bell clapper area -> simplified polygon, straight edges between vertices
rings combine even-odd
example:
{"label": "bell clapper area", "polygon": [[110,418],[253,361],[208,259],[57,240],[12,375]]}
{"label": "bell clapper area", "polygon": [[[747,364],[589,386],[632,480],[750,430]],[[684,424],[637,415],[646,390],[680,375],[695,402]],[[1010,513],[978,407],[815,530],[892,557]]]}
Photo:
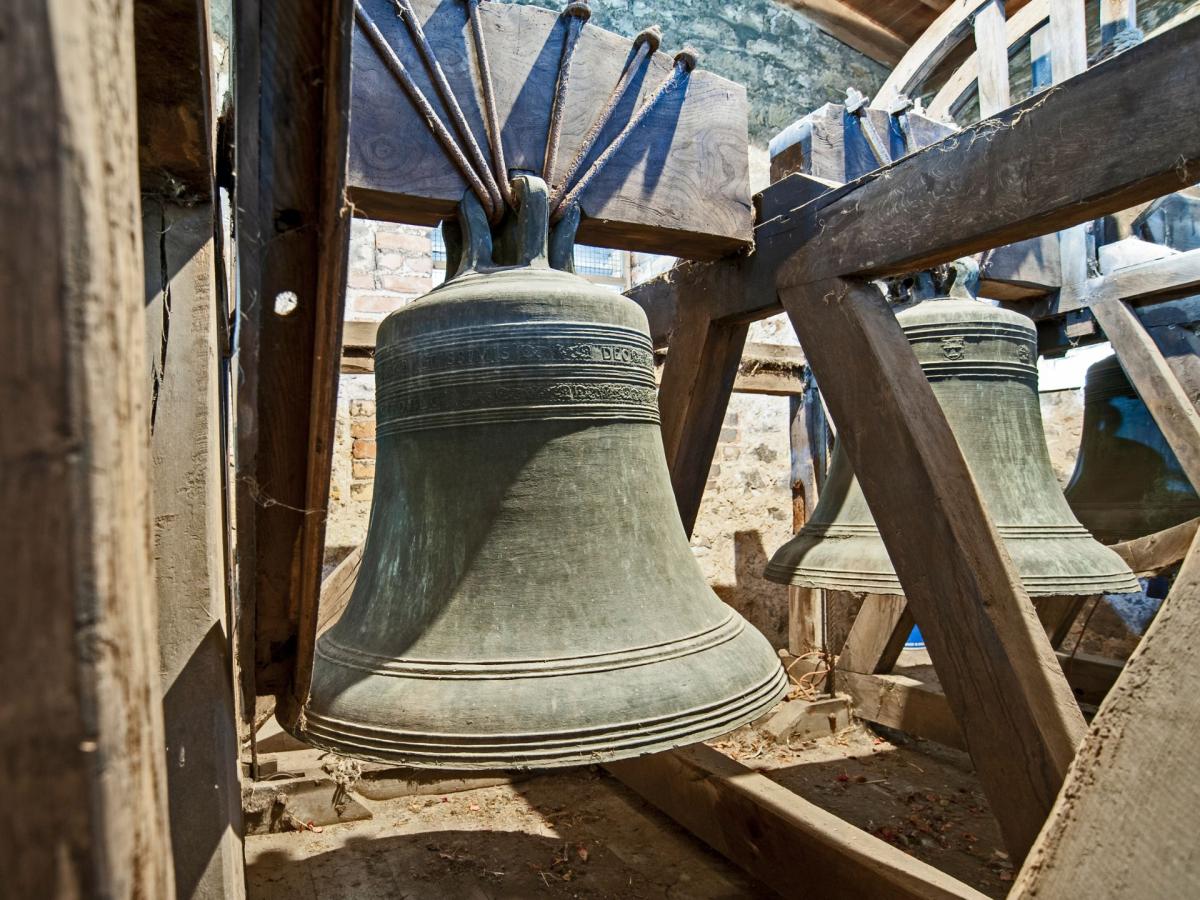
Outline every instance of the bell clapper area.
{"label": "bell clapper area", "polygon": [[638,0],[101,0],[68,6],[16,0],[0,10],[0,396],[0,524],[8,554],[0,676],[1,896],[71,900],[732,900],[736,898],[1106,900],[1200,897],[1200,251],[1200,3],[1175,0]]}

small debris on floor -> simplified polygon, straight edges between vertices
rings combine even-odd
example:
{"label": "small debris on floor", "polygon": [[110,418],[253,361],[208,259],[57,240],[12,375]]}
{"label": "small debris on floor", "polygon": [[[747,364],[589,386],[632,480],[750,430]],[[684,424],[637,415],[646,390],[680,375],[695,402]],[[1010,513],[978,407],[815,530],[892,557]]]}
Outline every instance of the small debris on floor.
{"label": "small debris on floor", "polygon": [[[771,897],[775,895],[594,765],[442,795],[403,796],[377,802],[355,795],[372,812],[372,819],[325,826],[323,830],[251,835],[246,840],[248,900],[450,900],[512,900],[529,897],[730,900]],[[835,735],[779,743],[762,731],[748,725],[711,745],[849,822],[996,898],[1005,896],[1015,871],[1003,849],[998,828],[965,754],[894,733],[884,737],[857,723]]]}

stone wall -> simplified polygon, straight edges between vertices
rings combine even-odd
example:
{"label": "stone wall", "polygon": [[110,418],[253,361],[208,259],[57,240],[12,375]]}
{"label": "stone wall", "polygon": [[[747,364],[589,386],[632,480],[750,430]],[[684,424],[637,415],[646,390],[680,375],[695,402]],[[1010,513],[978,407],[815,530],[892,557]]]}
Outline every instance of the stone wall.
{"label": "stone wall", "polygon": [[[688,44],[700,51],[700,67],[747,86],[750,106],[749,123],[751,140],[763,147],[782,128],[823,103],[843,100],[847,86],[854,86],[871,97],[881,85],[889,70],[817,28],[800,13],[772,0],[669,0],[603,0],[592,5],[591,24],[631,38],[654,23],[663,29],[663,51],[673,53]],[[545,7],[554,5],[544,0],[510,0],[514,2]]]}

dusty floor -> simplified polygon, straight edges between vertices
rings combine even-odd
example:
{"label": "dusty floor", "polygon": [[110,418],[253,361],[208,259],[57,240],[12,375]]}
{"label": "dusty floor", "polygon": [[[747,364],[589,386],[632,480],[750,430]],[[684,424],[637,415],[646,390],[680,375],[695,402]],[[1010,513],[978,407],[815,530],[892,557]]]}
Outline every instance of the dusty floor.
{"label": "dusty floor", "polygon": [[[364,803],[375,814],[372,820],[329,826],[320,831],[249,836],[246,843],[250,900],[435,900],[498,900],[539,897],[717,900],[774,896],[599,769],[589,768],[459,793]],[[810,800],[994,897],[1005,895],[1013,870],[1000,848],[999,833],[965,756],[924,742],[893,743],[858,725],[834,737],[780,747],[750,728],[714,745]]]}

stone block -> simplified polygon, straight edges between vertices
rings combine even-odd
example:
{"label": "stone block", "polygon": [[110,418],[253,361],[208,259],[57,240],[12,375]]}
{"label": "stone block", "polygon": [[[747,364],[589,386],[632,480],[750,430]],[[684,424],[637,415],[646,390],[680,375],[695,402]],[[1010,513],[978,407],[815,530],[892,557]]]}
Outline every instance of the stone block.
{"label": "stone block", "polygon": [[369,439],[374,439],[376,435],[376,422],[374,418],[363,418],[351,422],[350,427],[350,433],[353,438],[358,439],[362,438]]}
{"label": "stone block", "polygon": [[371,400],[351,400],[349,406],[350,415],[354,417],[374,417],[376,412],[375,401]]}
{"label": "stone block", "polygon": [[360,439],[354,441],[352,447],[352,457],[357,460],[370,459],[374,459],[376,455],[376,444],[374,440],[368,440]]}
{"label": "stone block", "polygon": [[417,233],[409,231],[391,231],[385,230],[381,227],[375,238],[376,246],[380,251],[399,251],[414,254],[430,254],[432,245],[427,233]]}
{"label": "stone block", "polygon": [[422,293],[429,289],[431,283],[427,281],[423,288],[406,296],[399,296],[395,294],[373,293],[356,294],[350,298],[349,305],[353,312],[372,314],[387,314],[405,305],[407,301],[417,294]]}
{"label": "stone block", "polygon": [[380,274],[379,279],[380,287],[384,290],[411,296],[420,295],[430,290],[432,286],[432,279],[427,275],[410,275]]}
{"label": "stone block", "polygon": [[375,464],[374,460],[369,460],[355,459],[352,463],[352,477],[356,479],[368,480],[375,478]]}

